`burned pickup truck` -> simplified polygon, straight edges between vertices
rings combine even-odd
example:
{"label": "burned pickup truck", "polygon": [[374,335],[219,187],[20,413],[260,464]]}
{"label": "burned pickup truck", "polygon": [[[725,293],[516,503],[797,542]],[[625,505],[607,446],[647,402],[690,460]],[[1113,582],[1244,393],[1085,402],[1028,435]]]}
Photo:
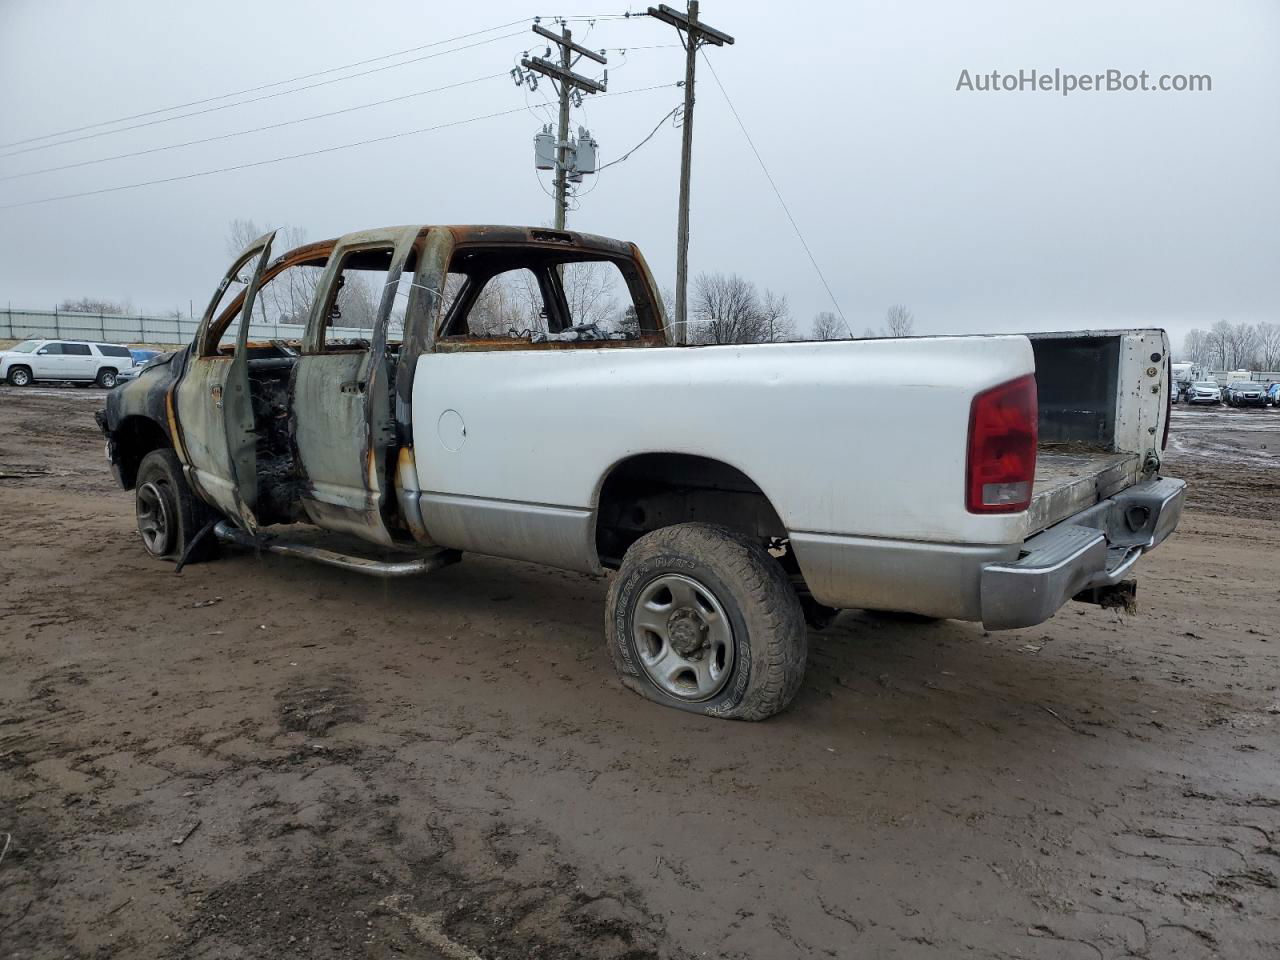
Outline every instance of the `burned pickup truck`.
{"label": "burned pickup truck", "polygon": [[[100,418],[116,478],[134,494],[141,543],[152,556],[183,562],[209,558],[224,543],[302,556],[365,574],[422,575],[471,551],[611,577],[605,627],[615,666],[627,686],[657,702],[718,717],[760,720],[784,708],[801,686],[807,633],[849,606],[982,622],[993,630],[1043,622],[1068,600],[1128,600],[1134,562],[1174,531],[1185,485],[1159,474],[1169,421],[1170,349],[1163,330],[1143,330],[688,347],[671,345],[652,276],[634,245],[584,234],[515,227],[410,226],[356,233],[271,257],[272,234],[253,242],[225,273],[190,345],[113,391]],[[308,523],[370,548],[330,550],[290,539],[283,525]]]}

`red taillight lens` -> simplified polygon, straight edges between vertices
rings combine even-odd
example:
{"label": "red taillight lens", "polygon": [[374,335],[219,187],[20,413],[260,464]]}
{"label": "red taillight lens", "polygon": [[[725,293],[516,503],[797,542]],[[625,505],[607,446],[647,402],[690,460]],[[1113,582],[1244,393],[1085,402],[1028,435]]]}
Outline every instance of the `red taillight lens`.
{"label": "red taillight lens", "polygon": [[1025,510],[1031,501],[1036,468],[1038,406],[1035,375],[1028,375],[979,393],[972,402],[969,430],[966,493],[967,510],[977,513],[1009,513]]}

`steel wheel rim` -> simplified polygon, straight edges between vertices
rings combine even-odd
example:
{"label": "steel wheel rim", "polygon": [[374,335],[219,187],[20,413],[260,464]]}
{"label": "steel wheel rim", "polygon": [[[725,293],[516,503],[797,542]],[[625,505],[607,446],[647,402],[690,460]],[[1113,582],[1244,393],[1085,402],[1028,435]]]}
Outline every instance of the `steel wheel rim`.
{"label": "steel wheel rim", "polygon": [[689,702],[705,701],[722,691],[732,674],[736,655],[732,626],[723,605],[706,585],[690,577],[677,574],[663,574],[646,583],[639,593],[631,618],[633,641],[640,665],[651,682],[668,695]]}
{"label": "steel wheel rim", "polygon": [[154,555],[163,555],[168,548],[169,534],[171,521],[168,504],[162,490],[153,480],[139,486],[136,498],[136,512],[138,529],[147,550]]}

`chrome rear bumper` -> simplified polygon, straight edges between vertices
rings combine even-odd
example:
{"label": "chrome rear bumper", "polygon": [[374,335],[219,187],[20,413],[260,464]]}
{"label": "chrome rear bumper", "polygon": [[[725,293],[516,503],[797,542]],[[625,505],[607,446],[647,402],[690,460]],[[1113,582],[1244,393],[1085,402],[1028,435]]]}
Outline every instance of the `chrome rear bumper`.
{"label": "chrome rear bumper", "polygon": [[1143,554],[1161,543],[1177,528],[1185,495],[1185,481],[1163,478],[1135,485],[1025,541],[1016,561],[986,564],[982,569],[980,589],[982,622],[988,629],[1009,629],[1034,625],[1049,619],[1064,603],[1082,591],[1114,585],[1122,580]]}

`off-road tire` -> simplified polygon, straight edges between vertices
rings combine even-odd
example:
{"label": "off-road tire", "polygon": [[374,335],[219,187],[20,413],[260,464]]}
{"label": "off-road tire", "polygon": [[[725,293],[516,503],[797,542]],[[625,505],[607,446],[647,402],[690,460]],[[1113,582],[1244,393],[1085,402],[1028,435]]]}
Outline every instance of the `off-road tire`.
{"label": "off-road tire", "polygon": [[[217,514],[194,494],[187,483],[176,454],[169,448],[161,448],[146,454],[138,468],[135,490],[139,531],[144,547],[152,557],[177,562],[194,538]],[[154,496],[163,501],[166,529],[162,542],[151,543],[143,527],[143,501]],[[218,540],[210,533],[200,541],[187,559],[188,564],[214,558],[218,551]]]}
{"label": "off-road tire", "polygon": [[99,370],[95,379],[98,386],[104,389],[111,389],[115,387],[118,381],[118,373],[116,369],[107,367]]}
{"label": "off-road tire", "polygon": [[[807,651],[807,631],[799,599],[780,563],[761,544],[721,526],[703,523],[686,523],[663,528],[643,536],[629,548],[607,594],[606,632],[614,664],[625,687],[657,703],[712,717],[756,721],[765,719],[788,707],[803,682]],[[657,685],[643,668],[632,628],[632,617],[642,590],[656,579],[671,574],[690,578],[705,586],[722,605],[733,631],[734,655],[732,669],[721,689],[707,700],[692,701],[674,697]]]}
{"label": "off-road tire", "polygon": [[15,365],[10,367],[7,377],[7,381],[11,386],[18,387],[28,387],[32,382],[32,376],[31,371],[28,367],[20,365]]}

